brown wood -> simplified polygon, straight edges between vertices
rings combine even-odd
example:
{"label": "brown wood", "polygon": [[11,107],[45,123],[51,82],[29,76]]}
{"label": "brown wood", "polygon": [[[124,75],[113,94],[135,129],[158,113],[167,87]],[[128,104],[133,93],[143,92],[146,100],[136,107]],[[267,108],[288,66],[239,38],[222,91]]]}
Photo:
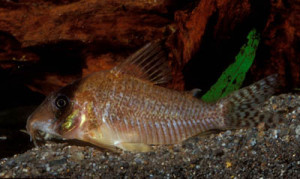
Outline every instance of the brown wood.
{"label": "brown wood", "polygon": [[[297,87],[300,83],[299,41],[299,13],[300,5],[298,1],[286,0],[272,1],[206,0],[183,2],[166,0],[156,1],[145,1],[131,0],[127,1],[113,0],[66,0],[62,1],[52,0],[48,1],[34,0],[21,0],[17,1],[0,1],[0,70],[8,74],[13,74],[23,80],[24,85],[35,91],[46,94],[78,78],[99,70],[109,69],[146,43],[156,39],[165,38],[169,50],[170,64],[173,74],[173,81],[168,87],[184,90],[184,84],[182,70],[192,60],[207,70],[194,78],[207,78],[213,83],[218,75],[231,63],[245,41],[247,33],[255,26],[262,36],[256,59],[250,73],[255,81],[269,74],[277,72],[285,78],[289,86]],[[207,64],[210,60],[212,64]]]}

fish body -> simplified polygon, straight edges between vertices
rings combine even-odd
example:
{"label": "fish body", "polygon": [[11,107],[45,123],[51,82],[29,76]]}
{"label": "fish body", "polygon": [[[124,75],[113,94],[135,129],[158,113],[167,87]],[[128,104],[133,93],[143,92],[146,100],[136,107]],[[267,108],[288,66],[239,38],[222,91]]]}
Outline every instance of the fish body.
{"label": "fish body", "polygon": [[[49,95],[45,100],[27,120],[27,130],[33,139],[47,139],[47,136],[54,136],[66,139],[75,139],[85,141],[101,147],[112,149],[116,147],[124,150],[142,152],[151,150],[149,145],[170,144],[179,143],[191,137],[212,129],[222,129],[254,126],[261,122],[276,124],[280,119],[276,114],[260,114],[256,107],[274,93],[276,85],[276,76],[271,76],[239,91],[235,92],[227,98],[222,99],[215,103],[207,103],[200,100],[189,93],[173,90],[156,85],[169,79],[162,61],[163,55],[160,45],[154,43],[146,46],[130,57],[123,63],[111,70],[98,72],[76,81],[60,90]],[[41,137],[41,133],[47,134]]]}

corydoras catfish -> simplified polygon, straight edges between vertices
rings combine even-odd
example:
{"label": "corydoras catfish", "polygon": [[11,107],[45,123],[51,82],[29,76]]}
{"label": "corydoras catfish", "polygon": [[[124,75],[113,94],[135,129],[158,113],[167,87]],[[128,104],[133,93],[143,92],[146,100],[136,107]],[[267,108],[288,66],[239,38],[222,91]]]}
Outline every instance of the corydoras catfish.
{"label": "corydoras catfish", "polygon": [[277,75],[270,76],[249,86],[234,92],[226,98],[221,99],[215,103],[206,103],[195,97],[191,93],[178,91],[166,88],[158,85],[169,81],[170,72],[166,63],[166,54],[161,42],[153,42],[148,44],[129,57],[122,63],[110,70],[97,72],[76,81],[49,95],[27,120],[27,131],[31,136],[33,141],[55,137],[63,139],[75,139],[87,142],[97,146],[112,149],[120,148],[127,151],[140,152],[150,151],[151,145],[170,144],[179,143],[191,137],[213,129],[223,130],[228,129],[255,126],[262,122],[268,125],[276,125],[281,119],[278,114],[260,112],[258,106],[273,94],[278,85],[277,80]]}

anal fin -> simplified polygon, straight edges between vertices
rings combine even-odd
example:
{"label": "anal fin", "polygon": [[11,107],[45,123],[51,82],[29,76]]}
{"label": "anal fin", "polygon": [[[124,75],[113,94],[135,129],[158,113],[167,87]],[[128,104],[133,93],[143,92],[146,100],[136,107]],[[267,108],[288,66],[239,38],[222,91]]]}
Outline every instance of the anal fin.
{"label": "anal fin", "polygon": [[114,145],[119,148],[125,150],[123,151],[138,152],[148,152],[152,150],[152,146],[151,148],[149,145],[142,143],[131,143],[125,142],[121,142]]}

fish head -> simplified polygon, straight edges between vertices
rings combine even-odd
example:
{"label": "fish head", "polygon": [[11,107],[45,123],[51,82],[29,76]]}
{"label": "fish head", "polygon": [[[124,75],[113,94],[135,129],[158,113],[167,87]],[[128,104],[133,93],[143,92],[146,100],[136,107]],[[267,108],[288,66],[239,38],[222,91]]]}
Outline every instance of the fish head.
{"label": "fish head", "polygon": [[51,93],[33,113],[28,117],[26,127],[27,131],[33,140],[36,146],[36,140],[46,140],[54,138],[59,139],[77,139],[80,134],[78,131],[79,130],[78,126],[82,119],[82,111],[80,110],[82,106],[79,99],[75,97],[76,90],[74,90],[76,84],[72,84],[67,86],[56,92]]}

